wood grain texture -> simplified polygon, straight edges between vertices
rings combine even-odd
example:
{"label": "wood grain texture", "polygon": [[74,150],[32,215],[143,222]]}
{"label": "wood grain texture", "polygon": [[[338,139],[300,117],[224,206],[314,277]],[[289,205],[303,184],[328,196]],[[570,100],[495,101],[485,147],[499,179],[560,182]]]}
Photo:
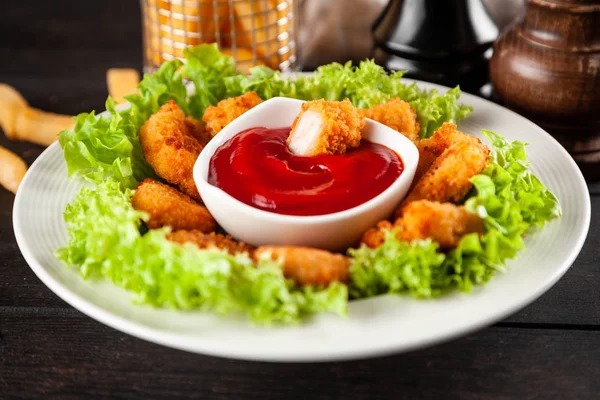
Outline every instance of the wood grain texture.
{"label": "wood grain texture", "polygon": [[524,16],[501,36],[494,46],[494,54],[490,63],[490,76],[496,91],[503,99],[507,106],[529,117],[552,133],[574,156],[589,180],[600,180],[600,81],[600,27],[600,3],[582,0],[565,2],[561,0],[528,0]]}
{"label": "wood grain texture", "polygon": [[[539,300],[496,326],[449,343],[408,354],[355,362],[288,365],[234,361],[185,353],[145,342],[106,327],[71,308],[42,284],[25,263],[16,245],[12,228],[12,195],[0,187],[0,399],[25,398],[62,399],[97,398],[125,399],[168,398],[259,399],[282,398],[362,399],[383,398],[499,398],[591,398],[599,393],[600,359],[600,269],[600,185],[590,185],[593,213],[591,230],[581,254],[562,280]],[[48,111],[73,114],[94,109],[102,112],[106,97],[105,70],[111,67],[121,66],[141,69],[142,57],[138,2],[114,0],[57,0],[52,2],[29,0],[3,0],[0,30],[0,81],[16,86],[34,106]],[[30,164],[44,150],[36,145],[9,141],[0,132],[0,144],[19,154]]]}
{"label": "wood grain texture", "polygon": [[135,399],[140,398],[234,398],[257,399],[284,398],[362,399],[389,398],[534,398],[545,393],[594,393],[600,390],[600,381],[590,378],[593,373],[600,374],[600,332],[502,328],[492,328],[446,344],[403,355],[354,362],[307,364],[278,364],[236,361],[189,354],[140,341],[95,323],[86,317],[69,311],[57,310],[50,314],[37,312],[33,307],[28,313],[0,314],[0,346],[3,356],[0,362],[0,388],[4,387],[4,394],[12,396],[55,398],[80,398],[85,396]]}

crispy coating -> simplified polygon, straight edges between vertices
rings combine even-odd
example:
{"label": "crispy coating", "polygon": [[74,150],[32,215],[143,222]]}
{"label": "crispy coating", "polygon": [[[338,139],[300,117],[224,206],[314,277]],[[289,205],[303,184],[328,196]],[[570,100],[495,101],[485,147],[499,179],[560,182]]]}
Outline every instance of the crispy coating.
{"label": "crispy coating", "polygon": [[243,242],[238,242],[228,235],[224,235],[213,232],[207,234],[197,230],[179,230],[168,234],[167,233],[166,238],[171,241],[179,244],[192,243],[201,249],[212,248],[216,248],[225,250],[232,255],[240,253],[247,253],[251,255],[255,248]]}
{"label": "crispy coating", "polygon": [[174,230],[185,229],[190,230],[194,229],[204,232],[213,232],[216,228],[216,222],[205,206],[202,206],[188,196],[180,192],[176,189],[151,179],[147,178],[138,185],[132,198],[132,204],[135,209],[143,211],[149,214],[149,219],[146,225],[151,229],[156,229],[165,226],[169,226]]}
{"label": "crispy coating", "polygon": [[402,228],[400,236],[403,240],[410,241],[420,239],[430,238],[439,243],[442,248],[455,248],[464,234],[475,233],[483,234],[484,230],[483,220],[478,215],[470,213],[464,206],[457,206],[451,203],[443,203],[422,200],[409,203],[403,207],[402,214],[402,218],[396,221]]}
{"label": "crispy coating", "polygon": [[462,237],[467,234],[475,232],[481,234],[485,231],[482,219],[478,216],[467,211],[464,206],[457,206],[451,203],[443,203],[420,200],[409,203],[402,208],[402,216],[396,220],[393,225],[388,221],[381,221],[376,228],[371,229],[364,234],[362,242],[373,248],[380,246],[385,241],[385,231],[398,228],[396,235],[399,240],[408,241],[430,238],[439,243],[441,247],[446,249],[455,248]]}
{"label": "crispy coating", "polygon": [[[480,140],[457,131],[450,144],[435,160],[413,187],[400,207],[410,202],[423,199],[440,202],[457,202],[463,199],[472,186],[470,179],[481,172],[487,164],[489,159],[489,148],[482,144]],[[396,218],[401,215],[401,207],[396,212]]]}
{"label": "crispy coating", "polygon": [[383,244],[385,240],[386,235],[386,231],[393,230],[394,226],[389,220],[383,220],[378,222],[376,226],[371,228],[364,233],[361,242],[365,244],[371,248],[376,248]]}
{"label": "crispy coating", "polygon": [[451,123],[443,123],[441,127],[436,130],[433,135],[429,138],[421,140],[416,144],[419,152],[419,161],[413,182],[415,184],[425,173],[442,153],[454,143],[463,140],[469,140],[468,138],[476,139],[471,136],[462,133],[458,131],[456,125]]}
{"label": "crispy coating", "polygon": [[204,147],[212,139],[212,135],[208,132],[204,123],[195,119],[194,117],[188,116],[185,121],[193,127],[191,131],[192,136],[196,138],[196,140]]}
{"label": "crispy coating", "polygon": [[158,175],[170,183],[176,185],[183,192],[196,200],[201,201],[198,191],[193,179],[192,173],[194,164],[203,147],[196,137],[200,137],[198,122],[186,117],[184,113],[172,99],[160,108],[158,112],[152,115],[142,127],[139,134],[142,148],[146,159]]}
{"label": "crispy coating", "polygon": [[[290,135],[287,140],[288,146],[293,153],[306,156],[312,156],[324,154],[342,154],[351,149],[359,146],[362,136],[361,131],[365,125],[365,119],[348,99],[341,101],[328,101],[321,99],[303,103],[301,111],[293,122]],[[311,121],[302,120],[305,118]]]}
{"label": "crispy coating", "polygon": [[385,103],[376,105],[370,108],[360,110],[364,117],[377,121],[401,133],[413,142],[418,142],[420,126],[417,120],[417,115],[415,111],[408,102],[403,101],[398,98],[393,98]]}
{"label": "crispy coating", "polygon": [[247,111],[261,103],[262,101],[258,95],[254,92],[249,92],[240,96],[227,99],[221,101],[215,106],[211,106],[206,109],[202,118],[202,119],[206,124],[206,130],[211,134],[209,135],[214,136],[219,132],[227,125]]}
{"label": "crispy coating", "polygon": [[254,252],[257,258],[262,256],[269,257],[274,260],[281,260],[283,269],[284,276],[294,280],[301,285],[316,285],[325,286],[337,281],[344,282],[348,279],[349,259],[341,254],[336,254],[323,250],[313,248],[297,246],[261,246]]}

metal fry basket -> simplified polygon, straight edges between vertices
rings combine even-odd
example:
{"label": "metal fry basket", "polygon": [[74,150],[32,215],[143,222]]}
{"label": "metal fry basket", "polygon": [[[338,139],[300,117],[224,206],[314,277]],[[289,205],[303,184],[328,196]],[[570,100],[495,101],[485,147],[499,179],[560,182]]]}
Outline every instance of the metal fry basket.
{"label": "metal fry basket", "polygon": [[239,71],[247,73],[250,68],[259,64],[283,71],[293,70],[297,61],[296,21],[297,17],[297,0],[140,0],[143,14],[144,42],[144,67],[147,73],[158,68],[162,62],[176,58],[183,58],[183,50],[188,47],[206,43],[216,43],[221,51],[232,56]]}

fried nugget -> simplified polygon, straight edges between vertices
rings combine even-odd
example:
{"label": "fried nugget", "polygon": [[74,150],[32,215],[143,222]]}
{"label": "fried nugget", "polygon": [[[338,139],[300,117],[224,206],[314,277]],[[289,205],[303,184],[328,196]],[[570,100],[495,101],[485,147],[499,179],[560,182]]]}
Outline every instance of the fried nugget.
{"label": "fried nugget", "polygon": [[474,145],[468,142],[460,142],[444,151],[442,155],[436,159],[432,165],[409,193],[404,203],[422,199],[441,202],[457,202],[463,199],[472,186],[470,179],[481,172],[487,164],[489,157],[489,150],[484,144]]}
{"label": "fried nugget", "polygon": [[[420,162],[421,178],[413,181],[413,186],[408,195],[396,211],[395,216],[399,217],[401,213],[401,207],[409,202],[423,199],[440,202],[457,202],[463,199],[472,186],[470,179],[481,172],[488,163],[490,150],[476,138],[458,131],[454,124],[444,124],[441,129],[443,134],[433,136],[430,142],[433,146],[422,146],[422,149],[427,149],[423,163]],[[431,166],[423,173],[422,171],[433,158]],[[435,157],[436,153],[445,148],[440,156]]]}
{"label": "fried nugget", "polygon": [[288,147],[292,153],[304,156],[313,156],[323,154],[342,154],[351,149],[359,146],[362,137],[361,132],[365,125],[365,119],[349,100],[339,101],[328,101],[322,99],[303,103],[301,111],[293,122],[290,135],[287,140]]}
{"label": "fried nugget", "polygon": [[206,129],[213,137],[227,125],[247,111],[261,103],[262,101],[258,95],[254,92],[249,92],[240,96],[227,99],[221,101],[215,106],[209,106],[205,111],[202,119],[206,124]]}
{"label": "fried nugget", "polygon": [[385,103],[376,105],[370,108],[360,110],[364,117],[377,121],[401,133],[413,142],[418,142],[420,126],[417,120],[417,115],[415,111],[408,102],[403,101],[398,98],[393,98]]}
{"label": "fried nugget", "polygon": [[139,137],[145,158],[157,174],[168,182],[177,186],[183,192],[196,200],[201,201],[198,191],[193,179],[193,167],[203,147],[197,138],[202,137],[201,128],[198,121],[186,117],[175,101],[171,100],[160,108],[158,112],[152,115],[140,130]]}
{"label": "fried nugget", "polygon": [[462,133],[458,131],[456,125],[451,123],[443,123],[441,127],[436,130],[433,135],[429,138],[418,141],[417,146],[419,153],[419,160],[416,172],[413,181],[413,187],[442,153],[453,144],[465,139],[463,137],[473,138],[470,136]]}
{"label": "fried nugget", "polygon": [[191,132],[192,136],[196,138],[196,140],[204,147],[212,139],[212,135],[208,132],[204,123],[195,119],[194,117],[188,116],[185,121],[192,125],[192,128]]}
{"label": "fried nugget", "polygon": [[408,203],[402,210],[402,218],[395,222],[402,227],[400,234],[401,239],[408,241],[430,238],[439,243],[441,248],[452,248],[456,247],[463,236],[470,233],[475,233],[482,234],[484,230],[483,220],[478,215],[470,213],[464,206],[457,206],[451,203],[443,203],[421,200]]}
{"label": "fried nugget", "polygon": [[364,233],[361,242],[365,244],[371,248],[376,248],[383,244],[385,240],[386,236],[386,231],[393,230],[394,226],[390,221],[386,220],[381,220],[375,227],[371,228]]}
{"label": "fried nugget", "polygon": [[174,230],[185,229],[190,230],[195,229],[204,232],[213,232],[216,228],[216,222],[205,206],[202,206],[188,196],[180,192],[176,189],[151,179],[147,178],[138,185],[132,198],[132,204],[135,209],[149,213],[149,219],[146,224],[151,229],[156,229],[165,226],[169,226]]}
{"label": "fried nugget", "polygon": [[301,285],[315,285],[326,286],[336,281],[343,282],[348,280],[349,259],[341,254],[336,254],[323,250],[313,248],[297,246],[262,246],[255,250],[255,257],[268,257],[274,260],[281,260],[284,276],[295,281]]}
{"label": "fried nugget", "polygon": [[242,242],[235,241],[231,236],[227,235],[218,234],[214,232],[207,234],[197,230],[179,230],[168,234],[167,233],[166,238],[171,241],[180,244],[191,243],[201,249],[214,248],[225,250],[230,254],[233,255],[240,253],[247,253],[253,255],[254,247]]}
{"label": "fried nugget", "polygon": [[484,230],[483,220],[478,216],[467,211],[464,206],[457,206],[451,203],[443,203],[420,200],[409,203],[402,208],[402,216],[396,220],[393,225],[388,221],[382,221],[375,227],[366,232],[363,237],[362,242],[373,248],[378,247],[385,241],[385,230],[397,229],[396,236],[399,240],[406,241],[420,240],[429,238],[439,243],[441,248],[449,249],[456,247],[463,236],[470,233],[477,233],[482,234]]}

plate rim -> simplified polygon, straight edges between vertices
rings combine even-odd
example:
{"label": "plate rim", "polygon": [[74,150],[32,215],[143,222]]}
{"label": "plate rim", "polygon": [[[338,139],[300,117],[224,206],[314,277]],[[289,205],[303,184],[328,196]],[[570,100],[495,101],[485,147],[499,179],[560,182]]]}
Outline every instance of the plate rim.
{"label": "plate rim", "polygon": [[[117,330],[150,342],[185,351],[213,356],[244,360],[275,362],[319,362],[340,361],[374,357],[415,350],[455,339],[481,329],[514,313],[529,305],[545,293],[570,269],[580,252],[587,238],[591,222],[591,201],[587,184],[577,164],[557,140],[536,124],[515,112],[481,97],[468,93],[464,93],[461,97],[466,95],[510,114],[532,128],[540,131],[555,144],[566,157],[577,177],[577,183],[586,189],[587,195],[584,199],[582,212],[585,222],[581,229],[575,245],[569,249],[567,256],[555,268],[553,274],[540,284],[521,301],[499,311],[489,312],[475,321],[462,324],[454,329],[424,339],[417,343],[405,342],[385,343],[381,345],[368,347],[354,347],[333,353],[328,352],[294,353],[258,353],[251,350],[242,352],[236,347],[218,345],[210,341],[204,341],[189,343],[183,340],[175,340],[179,335],[159,330],[114,314],[79,295],[53,277],[45,266],[39,263],[33,253],[27,245],[19,217],[23,203],[21,191],[17,191],[13,207],[13,228],[17,244],[26,262],[40,280],[53,292],[71,306],[95,320]],[[21,184],[26,186],[38,164],[52,153],[61,150],[57,141],[42,152],[29,168]],[[436,84],[403,78],[405,82],[416,83],[430,89],[434,88],[444,92],[450,88]]]}

